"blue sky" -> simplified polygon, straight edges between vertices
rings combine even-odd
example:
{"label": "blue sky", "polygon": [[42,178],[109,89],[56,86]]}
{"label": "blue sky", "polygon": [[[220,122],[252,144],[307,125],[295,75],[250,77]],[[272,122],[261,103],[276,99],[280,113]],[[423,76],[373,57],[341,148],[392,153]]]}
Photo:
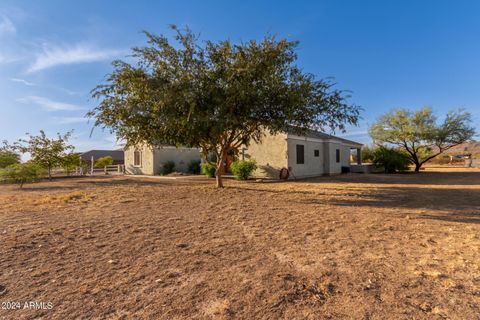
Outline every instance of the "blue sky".
{"label": "blue sky", "polygon": [[368,143],[367,127],[382,113],[394,107],[416,108],[426,105],[431,106],[440,117],[451,109],[462,107],[474,114],[475,123],[480,130],[480,2],[475,1],[261,1],[50,1],[1,0],[0,5],[0,139],[12,141],[24,136],[26,132],[34,133],[43,128],[49,135],[74,129],[73,142],[79,151],[95,148],[117,148],[115,136],[96,128],[90,138],[91,125],[84,117],[85,113],[96,105],[89,97],[89,91],[100,82],[111,69],[110,63],[113,59],[126,57],[131,47],[146,43],[141,29],[157,33],[169,33],[168,24],[187,25],[205,39],[243,41],[262,38],[267,33],[300,41],[298,63],[305,70],[321,78],[334,77],[339,88],[353,91],[352,101],[364,108],[360,126],[348,130],[344,137]]}

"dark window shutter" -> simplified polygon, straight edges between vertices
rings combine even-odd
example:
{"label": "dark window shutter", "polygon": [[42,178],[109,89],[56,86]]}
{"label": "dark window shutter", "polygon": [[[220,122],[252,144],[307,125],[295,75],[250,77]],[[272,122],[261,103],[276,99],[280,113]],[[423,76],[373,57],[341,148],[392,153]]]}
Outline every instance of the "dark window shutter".
{"label": "dark window shutter", "polygon": [[299,164],[304,164],[304,145],[296,145],[296,159],[297,159],[296,163]]}
{"label": "dark window shutter", "polygon": [[314,150],[314,157],[319,157],[319,150]]}
{"label": "dark window shutter", "polygon": [[338,149],[336,149],[336,162],[339,163],[340,161],[340,150]]}

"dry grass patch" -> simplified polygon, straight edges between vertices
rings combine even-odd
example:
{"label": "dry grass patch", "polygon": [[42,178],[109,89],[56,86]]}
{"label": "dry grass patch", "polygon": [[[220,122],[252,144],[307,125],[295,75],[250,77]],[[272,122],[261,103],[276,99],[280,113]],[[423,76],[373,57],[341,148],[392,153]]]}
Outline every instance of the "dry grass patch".
{"label": "dry grass patch", "polygon": [[0,300],[21,301],[35,298],[54,302],[53,310],[15,312],[0,310],[0,318],[29,319],[33,318],[64,319],[76,318],[215,319],[382,319],[386,317],[398,319],[477,319],[480,312],[480,171],[455,169],[454,172],[426,172],[416,175],[346,175],[283,183],[226,181],[227,188],[221,190],[215,189],[212,181],[198,182],[168,179],[139,179],[129,178],[79,179],[41,183],[21,192],[16,189],[0,189],[0,271]]}

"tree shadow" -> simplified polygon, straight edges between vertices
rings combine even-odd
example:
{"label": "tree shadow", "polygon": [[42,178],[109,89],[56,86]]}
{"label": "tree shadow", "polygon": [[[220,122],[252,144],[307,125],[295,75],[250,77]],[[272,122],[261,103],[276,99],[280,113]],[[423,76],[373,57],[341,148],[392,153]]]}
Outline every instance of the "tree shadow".
{"label": "tree shadow", "polygon": [[367,174],[357,173],[352,173],[333,176],[327,176],[311,178],[299,179],[291,181],[295,183],[344,183],[387,184],[420,184],[443,185],[480,185],[480,171],[463,171],[461,172],[431,172],[409,173],[390,174],[378,173]]}
{"label": "tree shadow", "polygon": [[[328,204],[337,206],[356,207],[386,208],[409,209],[421,209],[428,210],[428,213],[415,215],[415,218],[434,219],[453,222],[476,223],[480,223],[480,189],[456,188],[435,188],[413,187],[400,187],[390,186],[384,188],[372,190],[367,190],[363,193],[355,194],[355,197],[350,197],[346,194],[340,194],[340,197],[334,197],[328,200]],[[308,199],[292,200],[299,203],[308,204],[326,204],[325,199],[306,198]]]}

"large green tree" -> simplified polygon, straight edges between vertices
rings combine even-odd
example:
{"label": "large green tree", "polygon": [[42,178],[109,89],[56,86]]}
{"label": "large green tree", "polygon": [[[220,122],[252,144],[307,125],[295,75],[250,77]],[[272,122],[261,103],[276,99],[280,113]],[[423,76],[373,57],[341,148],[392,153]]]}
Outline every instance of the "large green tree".
{"label": "large green tree", "polygon": [[3,146],[0,147],[0,169],[5,168],[10,165],[20,163],[20,155],[14,151],[7,141],[3,141]]}
{"label": "large green tree", "polygon": [[462,110],[452,111],[448,112],[443,121],[439,122],[437,118],[429,107],[424,107],[416,111],[412,111],[403,109],[396,109],[389,112],[382,116],[370,127],[369,132],[375,143],[394,145],[399,147],[406,151],[415,167],[415,171],[418,172],[423,164],[434,158],[443,152],[474,137],[475,131],[471,124],[471,114]]}
{"label": "large green tree", "polygon": [[51,181],[51,172],[54,167],[62,166],[65,157],[72,153],[75,148],[67,143],[71,135],[71,131],[63,135],[58,132],[57,137],[48,137],[43,130],[40,130],[40,134],[36,136],[28,134],[30,136],[26,139],[21,139],[14,144],[14,148],[18,150],[22,153],[26,153],[30,154],[32,162],[33,162],[47,169],[49,178]]}
{"label": "large green tree", "polygon": [[166,36],[145,32],[148,40],[148,46],[133,49],[133,56],[137,61],[134,65],[121,61],[113,61],[114,69],[105,82],[92,90],[93,97],[99,99],[99,105],[87,115],[96,118],[96,125],[110,128],[118,137],[127,140],[127,146],[145,143],[151,145],[169,144],[200,147],[208,162],[208,154],[215,154],[217,186],[222,187],[222,176],[227,155],[253,140],[260,141],[265,130],[273,134],[293,127],[299,134],[308,129],[337,128],[343,130],[345,123],[356,124],[359,116],[359,108],[346,102],[348,95],[334,87],[331,81],[318,80],[311,74],[303,72],[295,63],[297,42],[266,37],[261,42],[253,41],[235,44],[228,40],[217,42],[209,41],[199,42],[198,37],[189,30],[181,30],[172,25],[175,43],[171,43]]}

